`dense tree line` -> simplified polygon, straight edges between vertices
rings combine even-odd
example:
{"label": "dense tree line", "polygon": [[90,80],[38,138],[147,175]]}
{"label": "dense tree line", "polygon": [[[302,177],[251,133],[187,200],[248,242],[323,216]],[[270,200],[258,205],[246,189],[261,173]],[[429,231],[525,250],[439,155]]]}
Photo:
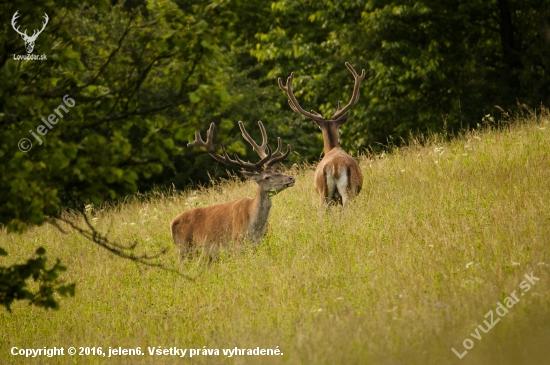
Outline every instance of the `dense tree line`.
{"label": "dense tree line", "polygon": [[[0,4],[2,54],[0,58],[0,223],[10,231],[24,231],[28,224],[40,224],[59,215],[63,208],[91,202],[96,204],[161,185],[183,188],[193,182],[208,182],[207,170],[223,176],[224,166],[215,167],[205,153],[185,147],[196,128],[205,131],[211,121],[219,125],[217,140],[227,146],[228,151],[255,157],[240,140],[236,121],[243,120],[247,126],[262,119],[271,135],[280,135],[293,146],[293,161],[318,159],[322,151],[321,135],[313,123],[292,112],[277,85],[277,77],[285,78],[294,70],[296,95],[303,107],[328,114],[334,111],[338,101],[348,101],[354,81],[344,65],[345,60],[367,72],[359,101],[342,130],[342,146],[353,154],[396,135],[405,138],[411,134],[445,130],[450,132],[476,125],[486,113],[495,113],[495,104],[506,110],[520,103],[532,107],[548,103],[550,96],[550,9],[542,0],[442,0],[406,1],[292,0],[268,1],[249,0],[89,1],[17,0]],[[24,42],[11,26],[12,17],[18,10],[21,29],[39,29],[45,12],[50,21],[35,42],[34,54],[47,56],[46,60],[23,61],[13,56],[26,54]],[[31,151],[22,152],[17,144],[25,137],[33,144]],[[42,122],[57,111],[56,124]],[[65,100],[73,103],[58,115]]]}

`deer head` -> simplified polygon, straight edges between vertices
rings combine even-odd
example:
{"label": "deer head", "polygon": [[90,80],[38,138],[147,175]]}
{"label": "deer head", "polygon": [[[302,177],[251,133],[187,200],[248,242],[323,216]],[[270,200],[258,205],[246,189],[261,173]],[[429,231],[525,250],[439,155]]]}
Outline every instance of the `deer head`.
{"label": "deer head", "polygon": [[11,23],[14,30],[19,34],[20,34],[25,43],[25,46],[27,53],[31,54],[34,48],[35,42],[38,36],[45,28],[47,24],[49,19],[46,13],[44,15],[45,22],[43,22],[43,26],[41,30],[34,30],[33,34],[30,36],[27,35],[27,31],[26,28],[23,34],[19,29],[20,25],[16,27],[16,20],[19,16],[17,10],[16,13],[13,15]]}
{"label": "deer head", "polygon": [[261,121],[258,122],[262,136],[262,144],[258,145],[246,131],[242,122],[238,122],[243,136],[252,146],[254,150],[260,157],[260,161],[253,163],[242,161],[235,153],[235,159],[233,160],[229,157],[222,143],[222,155],[217,154],[213,146],[213,137],[215,126],[212,122],[207,133],[207,138],[206,142],[203,141],[199,131],[195,132],[195,141],[188,143],[189,147],[205,147],[206,151],[217,161],[229,166],[240,167],[249,171],[240,171],[245,175],[258,183],[261,192],[274,194],[294,185],[295,181],[294,177],[276,172],[275,164],[284,160],[290,155],[290,145],[287,145],[287,149],[285,153],[280,156],[276,157],[280,152],[282,145],[280,137],[278,137],[278,146],[274,153],[271,148],[267,143],[267,135],[264,127]]}
{"label": "deer head", "polygon": [[345,123],[349,116],[349,109],[359,101],[359,87],[365,76],[365,70],[362,70],[360,77],[350,64],[346,62],[346,66],[352,74],[355,80],[353,92],[350,102],[345,107],[341,108],[341,101],[338,102],[336,111],[328,120],[320,114],[314,111],[308,112],[303,109],[299,104],[292,90],[292,84],[294,76],[294,72],[288,77],[286,86],[283,86],[281,78],[278,78],[278,84],[282,91],[286,93],[289,99],[288,102],[292,110],[314,121],[322,131],[325,145],[325,153],[339,146],[338,133],[339,126]]}

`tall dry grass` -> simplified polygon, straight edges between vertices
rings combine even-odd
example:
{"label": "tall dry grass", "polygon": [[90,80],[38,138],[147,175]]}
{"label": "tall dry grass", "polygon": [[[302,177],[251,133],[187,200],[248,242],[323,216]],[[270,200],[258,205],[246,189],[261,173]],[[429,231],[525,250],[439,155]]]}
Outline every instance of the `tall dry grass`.
{"label": "tall dry grass", "polygon": [[[159,192],[148,198],[129,198],[124,203],[92,211],[96,227],[102,230],[110,229],[111,238],[125,242],[139,241],[146,250],[170,247],[162,262],[195,278],[194,282],[160,270],[143,268],[113,256],[74,233],[63,234],[51,226],[32,228],[22,236],[0,234],[0,243],[11,255],[0,259],[1,266],[25,259],[40,245],[46,248],[50,257],[59,257],[69,268],[64,278],[77,283],[76,297],[62,301],[60,310],[47,312],[18,303],[11,314],[0,310],[0,363],[122,363],[269,364],[546,364],[550,356],[550,210],[550,129],[548,113],[526,117],[506,127],[467,133],[448,142],[436,136],[387,154],[363,156],[360,161],[365,180],[362,193],[345,211],[320,209],[312,184],[312,167],[291,168],[298,184],[273,198],[269,232],[259,247],[224,253],[212,264],[201,258],[180,263],[170,237],[169,224],[173,217],[187,209],[254,195],[255,183],[231,180],[193,192]],[[184,360],[170,356],[101,358],[92,356],[27,359],[8,355],[12,346],[23,348],[84,346],[121,347],[125,348],[155,346],[189,348],[280,348],[284,355],[276,357],[246,356],[200,356]],[[464,351],[463,342],[496,304],[518,288],[526,273],[532,273],[541,280],[515,304],[493,329],[474,342],[474,346],[460,361],[450,348]]]}

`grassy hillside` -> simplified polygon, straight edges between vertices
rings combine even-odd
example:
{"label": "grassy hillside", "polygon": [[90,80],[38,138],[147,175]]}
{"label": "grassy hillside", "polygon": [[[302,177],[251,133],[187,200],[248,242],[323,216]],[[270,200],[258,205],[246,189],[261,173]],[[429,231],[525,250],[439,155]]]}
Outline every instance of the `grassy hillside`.
{"label": "grassy hillside", "polygon": [[[115,257],[73,233],[63,234],[51,226],[34,228],[22,236],[0,234],[0,243],[11,255],[0,259],[0,265],[18,262],[31,255],[38,246],[45,246],[50,257],[59,257],[69,268],[64,277],[77,283],[76,297],[62,300],[61,310],[45,312],[20,303],[14,306],[12,315],[0,310],[0,363],[98,363],[293,364],[543,364],[550,356],[550,188],[550,117],[545,114],[526,118],[503,130],[469,133],[448,143],[437,138],[387,154],[360,158],[365,181],[362,192],[346,211],[320,209],[312,184],[313,168],[292,168],[298,184],[273,198],[269,231],[259,248],[223,253],[218,261],[208,264],[203,258],[180,263],[170,237],[169,226],[171,219],[184,210],[253,195],[255,187],[252,182],[225,181],[212,188],[194,192],[159,194],[149,199],[129,199],[122,205],[93,211],[96,226],[126,243],[136,239],[149,248],[170,247],[163,263],[195,277],[193,281],[156,269],[145,269]],[[211,348],[279,348],[283,356],[197,356],[187,360],[169,356],[101,357],[85,356],[25,359],[8,355],[12,346],[23,348],[90,346],[134,348],[140,346],[144,353],[148,347]],[[490,319],[483,317],[514,291],[519,300],[487,334],[478,330],[481,340],[472,337],[477,326]],[[520,285],[530,273],[541,279],[521,296]],[[461,360],[451,351],[464,352],[463,340],[474,345]]]}

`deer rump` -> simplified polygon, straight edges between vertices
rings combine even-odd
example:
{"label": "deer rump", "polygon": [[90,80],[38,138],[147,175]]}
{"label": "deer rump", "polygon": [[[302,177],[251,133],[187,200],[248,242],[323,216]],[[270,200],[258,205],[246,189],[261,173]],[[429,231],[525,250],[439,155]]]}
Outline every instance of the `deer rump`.
{"label": "deer rump", "polygon": [[314,175],[314,183],[317,193],[324,198],[327,204],[341,200],[345,201],[358,195],[361,190],[363,179],[359,164],[350,156],[342,150],[338,148],[334,148],[321,160],[316,169]]}
{"label": "deer rump", "polygon": [[283,85],[281,78],[277,78],[279,87],[288,97],[289,106],[293,111],[306,117],[315,122],[322,132],[325,156],[317,166],[314,176],[314,182],[315,188],[320,197],[321,204],[325,204],[329,207],[335,203],[340,203],[345,207],[346,203],[350,198],[354,198],[361,190],[363,179],[358,163],[350,156],[339,148],[339,127],[348,120],[350,108],[358,102],[360,93],[359,88],[366,74],[364,68],[359,76],[347,61],[345,65],[354,77],[354,87],[352,96],[348,104],[343,107],[339,100],[336,111],[329,119],[314,111],[308,112],[301,107],[293,92],[292,87],[294,76],[293,71],[287,79],[286,86]]}

